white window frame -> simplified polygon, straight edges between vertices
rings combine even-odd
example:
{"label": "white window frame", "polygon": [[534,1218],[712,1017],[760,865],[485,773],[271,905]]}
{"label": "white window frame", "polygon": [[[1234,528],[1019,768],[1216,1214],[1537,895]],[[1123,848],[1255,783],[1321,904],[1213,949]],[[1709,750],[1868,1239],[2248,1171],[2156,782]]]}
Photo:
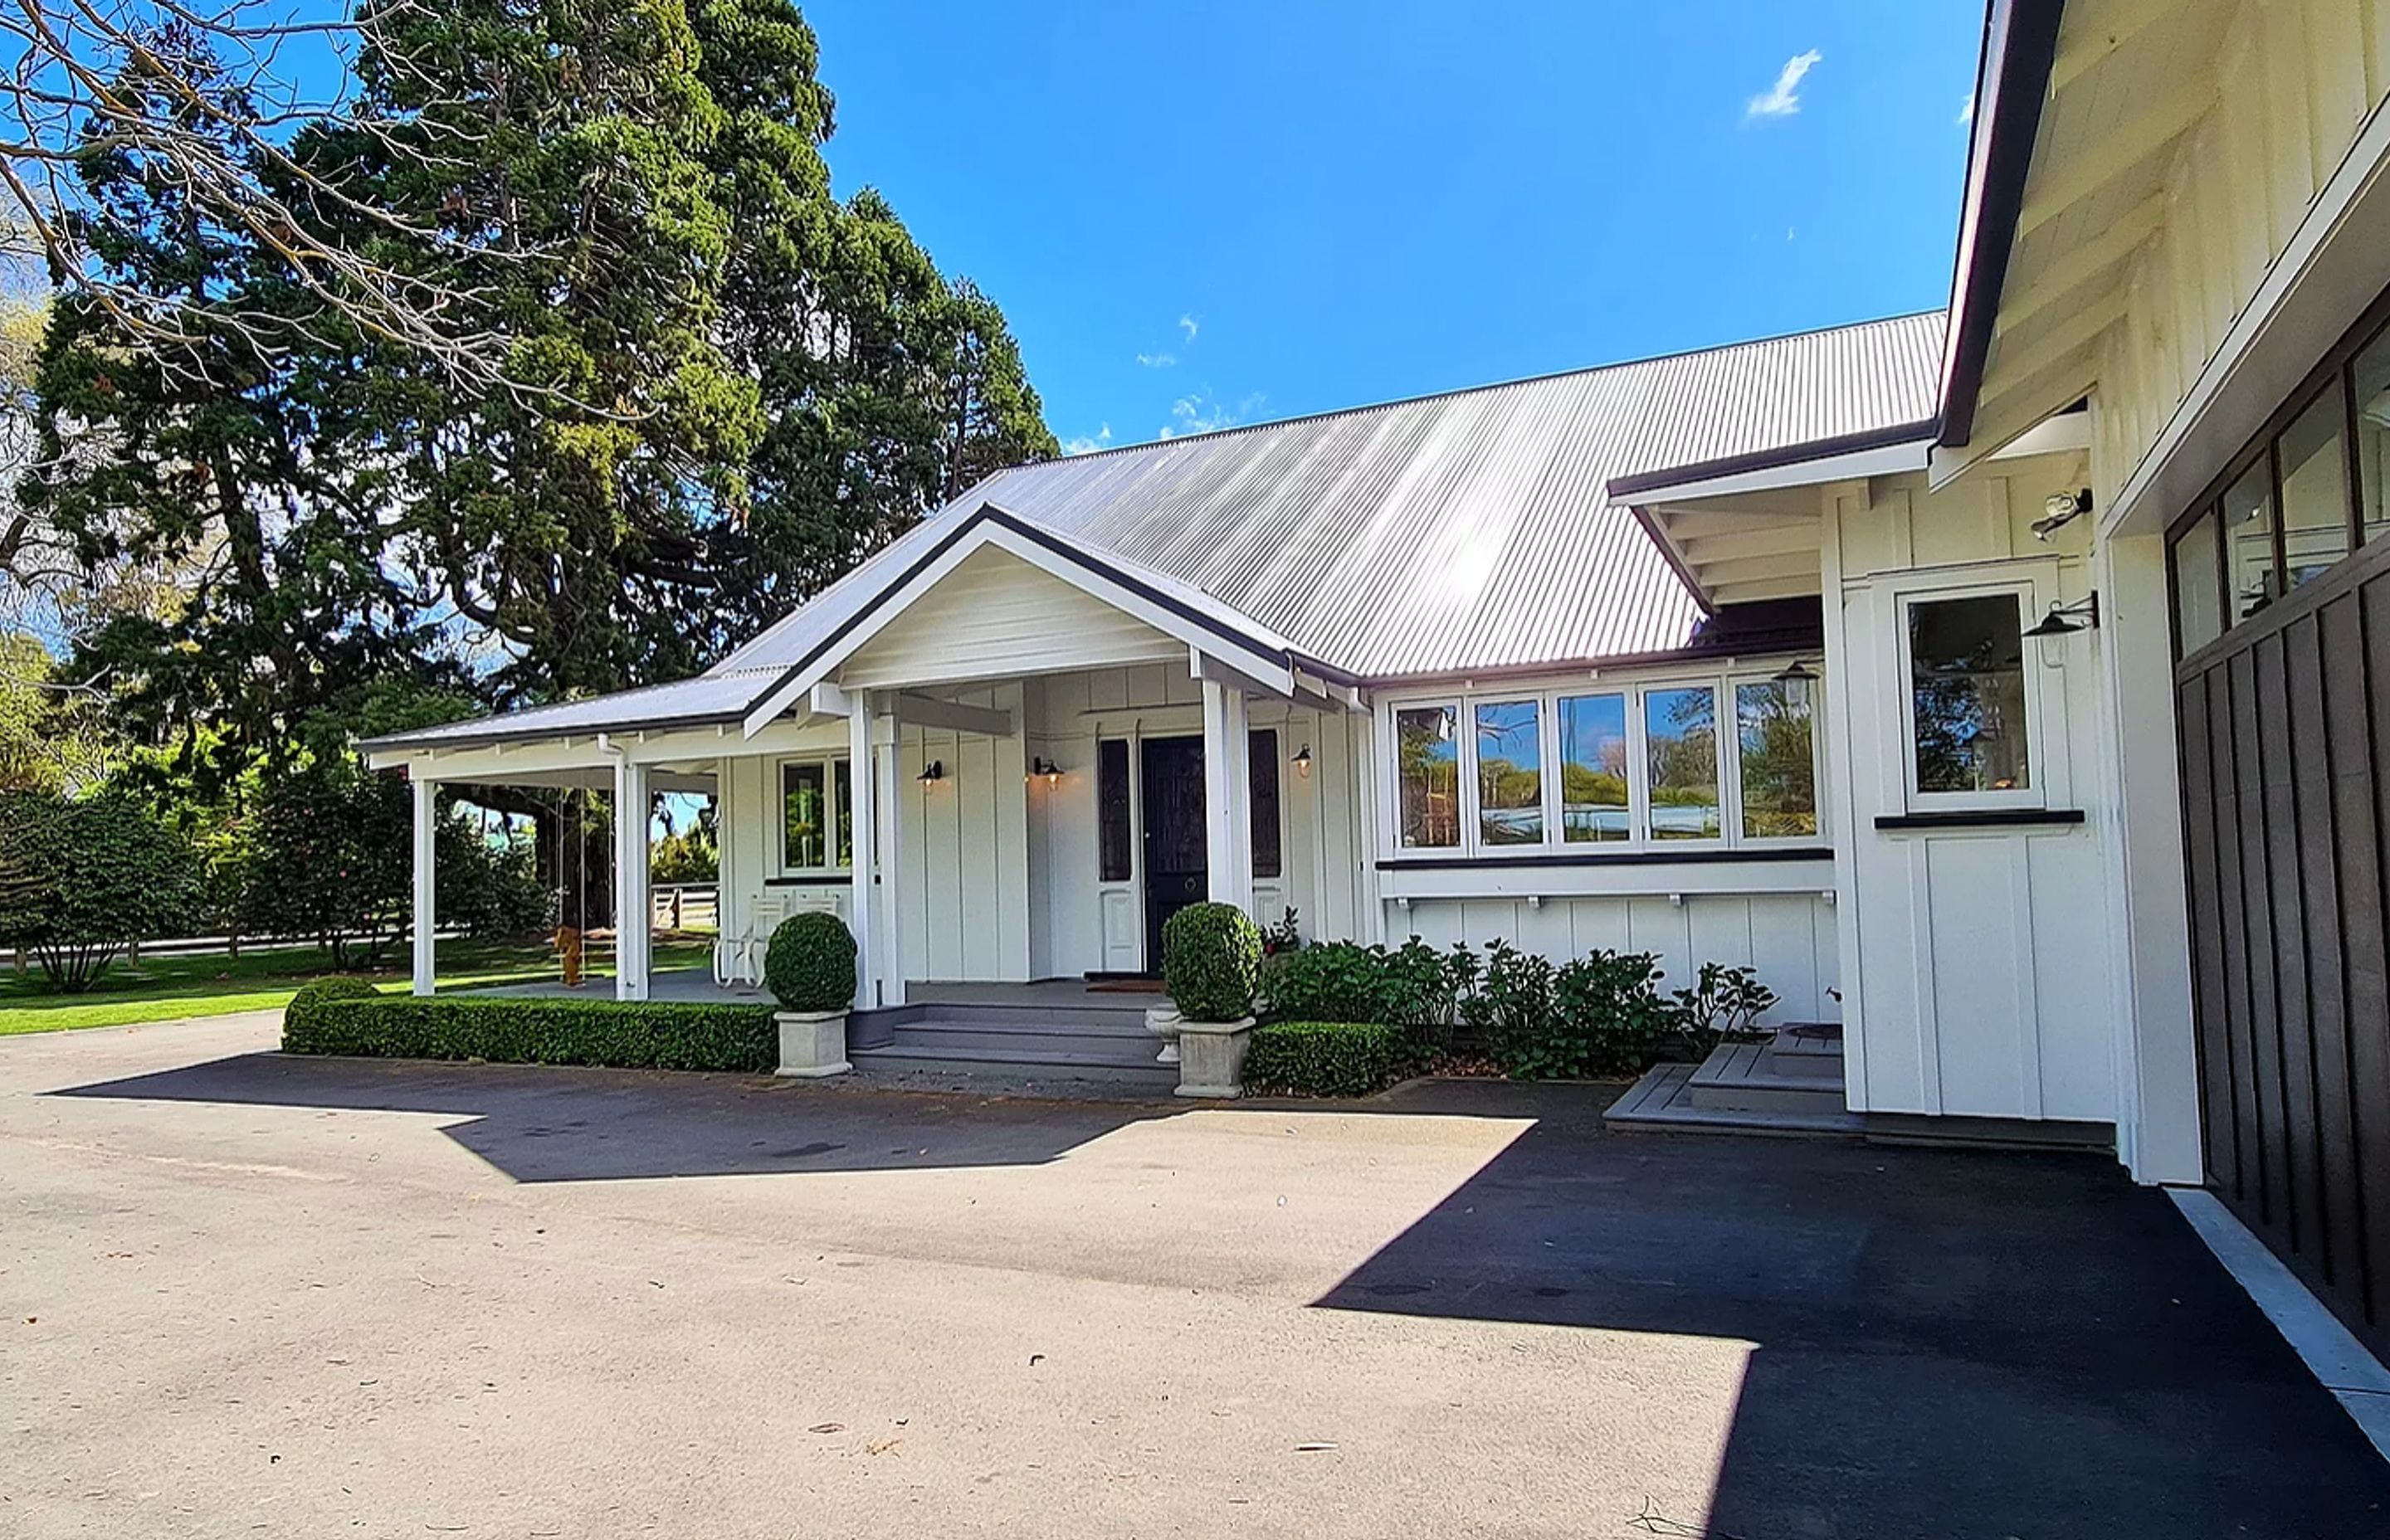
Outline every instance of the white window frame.
{"label": "white window frame", "polygon": [[[1891,593],[1899,731],[1895,741],[1906,810],[1912,814],[2048,808],[2051,804],[2052,755],[2063,750],[2045,728],[2042,669],[2037,666],[2037,644],[2021,635],[2041,612],[2041,585],[2030,577],[2007,580],[1899,588]],[[1916,605],[1996,597],[2009,597],[2018,607],[2024,693],[2027,786],[2006,790],[1930,791],[1921,789],[1918,778],[1915,684],[1910,614]]]}
{"label": "white window frame", "polygon": [[[772,868],[777,880],[851,879],[852,865],[834,865],[839,777],[836,765],[849,761],[851,756],[843,751],[825,751],[782,756],[773,761],[770,784]],[[825,795],[830,812],[830,836],[826,844],[833,858],[833,864],[807,867],[788,865],[785,799],[786,776],[790,766],[818,765],[822,769]]]}
{"label": "white window frame", "polygon": [[[1389,865],[1449,863],[1456,860],[1583,862],[1605,857],[1678,853],[1693,859],[1710,859],[1740,850],[1830,848],[1833,838],[1825,803],[1826,681],[1813,685],[1809,705],[1811,757],[1818,828],[1814,835],[1753,837],[1744,832],[1737,687],[1772,682],[1792,657],[1726,661],[1705,668],[1634,670],[1523,680],[1449,683],[1380,693],[1376,701],[1381,840]],[[1651,837],[1647,699],[1653,692],[1690,687],[1709,687],[1716,703],[1720,835],[1714,838],[1662,841]],[[1623,696],[1625,707],[1629,839],[1568,844],[1561,823],[1563,774],[1559,704],[1562,699],[1601,695]],[[1544,839],[1537,844],[1497,845],[1482,841],[1476,722],[1478,706],[1536,701],[1543,791]],[[1454,711],[1459,801],[1459,842],[1447,846],[1405,848],[1401,843],[1401,764],[1395,719],[1399,712],[1439,707]],[[1798,655],[1814,667],[1817,653]]]}

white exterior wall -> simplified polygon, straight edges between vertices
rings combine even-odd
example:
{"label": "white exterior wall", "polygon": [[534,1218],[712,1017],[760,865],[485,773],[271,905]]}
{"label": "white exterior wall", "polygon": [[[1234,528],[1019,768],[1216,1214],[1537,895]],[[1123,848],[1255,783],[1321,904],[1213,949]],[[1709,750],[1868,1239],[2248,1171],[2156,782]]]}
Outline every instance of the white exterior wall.
{"label": "white exterior wall", "polygon": [[2101,810],[2102,632],[2085,632],[2064,644],[2053,667],[2026,643],[2031,802],[2045,810],[2083,810],[2083,824],[1880,829],[1875,820],[1929,810],[1909,794],[1902,601],[1913,596],[2024,591],[2028,625],[2052,602],[2079,600],[2091,590],[2085,531],[2075,525],[2048,545],[2029,534],[2046,494],[2068,485],[2077,462],[2055,457],[1996,463],[1932,495],[1919,475],[1838,489],[1829,499],[1824,565],[1837,601],[1828,615],[1829,673],[1844,680],[1829,761],[1836,767],[1832,799],[1849,833],[1843,856],[1842,969],[1858,984],[1847,1005],[1846,1071],[1850,1105],[1868,1111],[2109,1121],[2118,1112],[2106,892],[2111,821]]}

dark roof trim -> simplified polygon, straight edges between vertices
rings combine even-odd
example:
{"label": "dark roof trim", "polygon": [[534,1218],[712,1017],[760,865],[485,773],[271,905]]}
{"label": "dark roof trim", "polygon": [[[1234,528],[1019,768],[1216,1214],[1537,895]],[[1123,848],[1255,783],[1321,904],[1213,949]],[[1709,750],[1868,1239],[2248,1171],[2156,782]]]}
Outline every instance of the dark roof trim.
{"label": "dark roof trim", "polygon": [[[1412,688],[1471,681],[1492,681],[1600,670],[1632,668],[1736,659],[1818,656],[1823,652],[1822,602],[1804,600],[1758,601],[1723,607],[1715,619],[1681,647],[1627,654],[1538,661],[1479,668],[1373,676],[1363,683],[1373,688]],[[1739,630],[1734,622],[1757,609],[1797,603],[1806,611],[1796,618]]]}
{"label": "dark roof trim", "polygon": [[1969,175],[1953,278],[1953,317],[1946,340],[1939,443],[1947,448],[1965,445],[1972,437],[1982,381],[2056,51],[2064,0],[1990,0],[1978,76],[1977,101]]}
{"label": "dark roof trim", "polygon": [[1611,479],[1605,489],[1613,501],[1714,479],[1783,468],[1850,454],[1931,441],[1938,429],[1937,419],[1928,418],[1914,422],[1883,426],[1846,434]]}

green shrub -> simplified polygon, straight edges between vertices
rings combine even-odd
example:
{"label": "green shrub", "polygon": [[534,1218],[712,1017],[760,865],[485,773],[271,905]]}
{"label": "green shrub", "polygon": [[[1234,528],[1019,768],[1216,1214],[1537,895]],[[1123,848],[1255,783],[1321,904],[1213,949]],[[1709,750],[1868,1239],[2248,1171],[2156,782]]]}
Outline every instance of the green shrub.
{"label": "green shrub", "polygon": [[1658,992],[1660,969],[1651,955],[1594,952],[1554,969],[1542,958],[1516,953],[1497,943],[1480,1000],[1494,995],[1492,1045],[1496,1059],[1506,1074],[1522,1079],[1581,1079],[1631,1075],[1647,1067],[1677,1022],[1677,1015]]}
{"label": "green shrub", "polygon": [[682,1003],[524,998],[468,998],[378,995],[372,999],[320,997],[285,1011],[282,1047],[291,1053],[751,1072],[766,1072],[777,1064],[777,1033],[769,1010],[759,1007]]}
{"label": "green shrub", "polygon": [[303,1015],[331,1001],[380,998],[381,993],[375,985],[364,979],[353,976],[335,975],[313,981],[298,988],[286,1008],[286,1021],[289,1013],[296,1012]]}
{"label": "green shrub", "polygon": [[1751,968],[1729,968],[1712,962],[1702,965],[1694,987],[1675,991],[1669,999],[1676,1027],[1694,1058],[1705,1058],[1727,1038],[1746,1038],[1756,1031],[1758,1018],[1778,1003],[1780,995],[1759,981]]}
{"label": "green shrub", "polygon": [[1478,971],[1476,958],[1464,945],[1442,954],[1414,936],[1396,951],[1346,942],[1322,943],[1271,957],[1266,964],[1264,986],[1270,1018],[1279,1020],[1384,1023],[1400,1029],[1411,1058],[1429,1058],[1448,1045],[1459,999],[1474,983]]}
{"label": "green shrub", "polygon": [[768,943],[765,963],[765,982],[783,1009],[793,1012],[824,1012],[849,1009],[857,989],[857,947],[854,937],[839,916],[821,909],[791,915],[776,929]]}
{"label": "green shrub", "polygon": [[1256,1028],[1251,1037],[1244,1067],[1246,1086],[1261,1094],[1333,1097],[1363,1097],[1382,1088],[1403,1070],[1407,1056],[1404,1034],[1394,1027],[1377,1023],[1279,1021]]}
{"label": "green shrub", "polygon": [[1256,989],[1261,951],[1260,934],[1251,919],[1233,905],[1204,903],[1190,905],[1173,915],[1163,927],[1163,968],[1165,989],[1185,1019],[1203,1022],[1227,1022],[1250,1015]]}

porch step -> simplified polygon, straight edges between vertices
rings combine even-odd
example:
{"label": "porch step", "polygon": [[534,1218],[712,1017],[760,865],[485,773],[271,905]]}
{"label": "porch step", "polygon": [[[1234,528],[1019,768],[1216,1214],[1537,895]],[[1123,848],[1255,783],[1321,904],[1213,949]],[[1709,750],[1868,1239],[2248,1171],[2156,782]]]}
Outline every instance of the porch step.
{"label": "porch step", "polygon": [[1750,1110],[1700,1107],[1693,1102],[1690,1084],[1698,1067],[1681,1064],[1656,1065],[1604,1112],[1604,1123],[1627,1130],[1708,1132],[1775,1136],[1861,1136],[1867,1132],[1866,1120],[1838,1105],[1833,1111]]}
{"label": "porch step", "polygon": [[915,1020],[899,1022],[895,1029],[900,1034],[908,1029],[935,1023],[1005,1028],[1027,1027],[1059,1034],[1125,1033],[1145,1035],[1143,1006],[1108,1003],[991,1002],[930,1001],[919,1007],[921,1013]]}
{"label": "porch step", "polygon": [[1167,1094],[1179,1084],[1178,1066],[1155,1063],[1160,1040],[1148,1037],[1152,1047],[1140,1059],[1129,1059],[1111,1052],[1073,1051],[1048,1047],[997,1047],[959,1050],[907,1046],[903,1040],[885,1047],[850,1049],[850,1059],[858,1070],[884,1075],[964,1081],[980,1078],[1042,1083],[1095,1082]]}
{"label": "porch step", "polygon": [[1163,1042],[1145,1029],[1140,1018],[1130,1021],[1062,1020],[1051,1011],[1026,1020],[964,1013],[953,1007],[937,1007],[935,1013],[893,1025],[890,1047],[919,1052],[934,1051],[953,1057],[1007,1053],[1050,1054],[1071,1060],[1083,1057],[1128,1062],[1151,1061]]}
{"label": "porch step", "polygon": [[1690,1076],[1686,1090],[1691,1106],[1706,1110],[1828,1117],[1846,1110],[1840,1056],[1776,1054],[1768,1044],[1721,1044]]}

